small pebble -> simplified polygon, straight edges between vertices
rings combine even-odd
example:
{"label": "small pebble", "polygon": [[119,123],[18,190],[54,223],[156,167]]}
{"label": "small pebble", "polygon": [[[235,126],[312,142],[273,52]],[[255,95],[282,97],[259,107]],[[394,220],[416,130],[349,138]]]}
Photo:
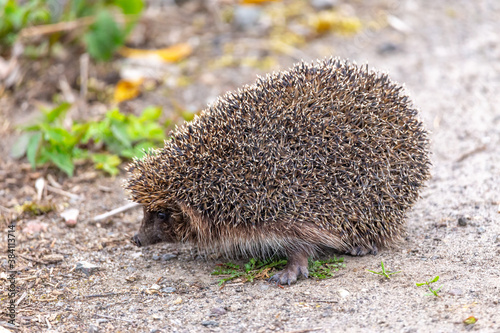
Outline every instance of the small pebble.
{"label": "small pebble", "polygon": [[248,29],[255,28],[258,24],[260,17],[261,13],[261,9],[256,6],[236,6],[234,10],[233,22],[236,26],[242,30],[246,30]]}
{"label": "small pebble", "polygon": [[486,230],[484,227],[478,227],[477,230],[478,233],[481,234],[487,231]]}
{"label": "small pebble", "polygon": [[270,287],[271,286],[267,283],[263,283],[265,284],[261,284],[260,289],[260,290],[265,291],[269,289]]}
{"label": "small pebble", "polygon": [[495,243],[500,243],[500,235],[497,235],[495,241]]}
{"label": "small pebble", "polygon": [[107,323],[108,321],[109,320],[104,318],[100,318],[96,320],[97,325],[99,325],[103,323]]}
{"label": "small pebble", "polygon": [[467,226],[468,219],[466,217],[462,216],[461,215],[458,219],[458,225],[463,227],[466,226]]}
{"label": "small pebble", "polygon": [[217,308],[212,308],[210,312],[210,316],[218,316],[223,315],[227,312],[226,309],[225,309],[221,307],[215,307]]}
{"label": "small pebble", "polygon": [[161,287],[157,284],[154,284],[149,288],[155,290],[160,290]]}
{"label": "small pebble", "polygon": [[72,209],[68,209],[62,212],[60,215],[65,220],[65,224],[69,227],[75,227],[77,223],[77,219],[79,214],[79,210],[74,208],[70,208]]}
{"label": "small pebble", "polygon": [[384,55],[394,53],[398,51],[399,51],[400,47],[399,46],[395,44],[390,42],[387,42],[382,44],[377,47],[377,52],[380,54]]}
{"label": "small pebble", "polygon": [[64,260],[64,256],[60,254],[48,254],[42,257],[42,259],[48,263],[57,263]]}
{"label": "small pebble", "polygon": [[99,332],[99,328],[96,326],[92,324],[90,325],[89,326],[89,327],[87,331],[89,333],[97,333]]}
{"label": "small pebble", "polygon": [[159,260],[160,260],[161,257],[159,255],[155,254],[152,256],[152,259],[156,261]]}
{"label": "small pebble", "polygon": [[324,311],[321,315],[323,318],[332,317],[333,314],[332,311]]}
{"label": "small pebble", "polygon": [[347,290],[343,289],[340,289],[337,291],[339,295],[343,298],[346,298],[350,294]]}
{"label": "small pebble", "polygon": [[165,254],[164,253],[161,257],[162,262],[163,261],[167,261],[177,257],[177,255],[169,253]]}
{"label": "small pebble", "polygon": [[162,288],[160,291],[164,293],[172,293],[176,291],[176,288],[172,287],[164,287],[166,288]]}
{"label": "small pebble", "polygon": [[142,252],[134,252],[136,253],[132,253],[131,256],[133,259],[136,259],[142,256],[143,255]]}
{"label": "small pebble", "polygon": [[218,327],[219,325],[220,324],[216,321],[209,320],[207,321],[202,321],[201,324],[202,325],[206,327]]}
{"label": "small pebble", "polygon": [[314,9],[319,10],[326,10],[331,9],[337,5],[338,1],[336,0],[311,0],[311,4]]}
{"label": "small pebble", "polygon": [[75,270],[79,270],[83,272],[84,274],[89,275],[93,273],[99,269],[99,266],[95,265],[85,261],[81,261],[81,262],[76,263],[76,267]]}
{"label": "small pebble", "polygon": [[454,288],[450,290],[449,289],[448,293],[453,296],[458,296],[463,295],[463,291],[461,289],[457,288]]}

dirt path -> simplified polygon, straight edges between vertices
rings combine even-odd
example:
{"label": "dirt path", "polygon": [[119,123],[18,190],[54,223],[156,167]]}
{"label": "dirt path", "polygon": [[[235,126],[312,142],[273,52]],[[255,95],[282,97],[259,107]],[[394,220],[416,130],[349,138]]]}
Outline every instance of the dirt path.
{"label": "dirt path", "polygon": [[[313,41],[300,55],[309,60],[333,54],[389,72],[393,79],[404,83],[432,134],[433,177],[408,219],[408,236],[400,249],[385,250],[374,256],[357,257],[345,256],[346,267],[335,278],[327,280],[301,280],[291,287],[278,288],[265,282],[228,284],[221,290],[210,273],[221,260],[200,258],[189,248],[163,244],[143,249],[134,248],[126,239],[137,230],[141,211],[131,211],[107,222],[93,223],[91,217],[125,203],[125,195],[120,187],[121,179],[101,179],[90,170],[64,183],[65,191],[85,194],[85,200],[68,203],[81,211],[80,221],[76,228],[68,229],[56,215],[34,220],[48,224],[48,231],[31,238],[18,232],[18,253],[29,251],[24,258],[17,258],[18,284],[26,296],[19,305],[16,320],[22,332],[284,332],[453,332],[471,330],[500,333],[500,1],[421,1],[381,1],[372,8],[385,8],[391,16],[391,26],[365,31],[354,39],[330,37]],[[6,158],[2,163],[1,176],[12,182],[0,192],[2,206],[10,206],[6,199],[33,197],[33,184],[37,174],[30,173],[31,183],[19,184],[29,170]],[[440,275],[441,297],[425,296],[425,289],[414,284]],[[365,269],[378,269],[381,260],[392,270],[402,271],[389,281],[369,273]],[[99,266],[99,271],[86,275],[73,267],[83,260]],[[255,74],[244,72],[233,81],[252,82]],[[477,324],[467,326],[462,322],[471,315],[477,318]],[[284,69],[296,60],[292,57],[281,60]],[[49,255],[60,255],[56,263],[50,263]],[[46,264],[33,263],[25,258],[34,258]],[[2,258],[2,269],[7,269],[7,261]],[[2,312],[6,307],[6,298],[2,298]],[[174,258],[161,257],[169,253],[176,254]],[[19,221],[20,229],[29,221]]]}

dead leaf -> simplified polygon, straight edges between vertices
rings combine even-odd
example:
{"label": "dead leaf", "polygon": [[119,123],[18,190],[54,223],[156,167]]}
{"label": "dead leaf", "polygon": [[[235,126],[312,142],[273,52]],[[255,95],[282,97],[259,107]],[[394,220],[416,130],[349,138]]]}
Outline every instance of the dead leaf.
{"label": "dead leaf", "polygon": [[141,49],[134,49],[125,47],[121,48],[120,53],[123,56],[129,58],[141,58],[156,59],[160,60],[164,62],[176,62],[181,60],[189,56],[192,52],[192,48],[189,44],[185,43],[181,43],[167,48],[153,50]]}
{"label": "dead leaf", "polygon": [[362,23],[358,18],[354,17],[347,17],[340,14],[335,11],[323,11],[309,17],[309,24],[318,34],[322,34],[326,33],[330,31],[336,32],[345,35],[349,35],[357,33],[362,27]]}
{"label": "dead leaf", "polygon": [[281,2],[281,0],[240,0],[240,4],[245,5],[261,5],[266,3],[267,2]]}
{"label": "dead leaf", "polygon": [[117,84],[115,88],[114,95],[114,101],[117,103],[127,100],[132,99],[138,96],[140,92],[140,87],[144,79],[140,79],[131,81],[127,80],[120,80]]}
{"label": "dead leaf", "polygon": [[473,317],[475,316],[471,316],[467,318],[463,321],[466,325],[475,324],[477,322],[477,318]]}

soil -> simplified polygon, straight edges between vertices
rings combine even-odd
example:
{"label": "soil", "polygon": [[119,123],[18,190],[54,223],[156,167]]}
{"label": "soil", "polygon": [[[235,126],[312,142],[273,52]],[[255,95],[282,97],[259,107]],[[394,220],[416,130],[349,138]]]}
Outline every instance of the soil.
{"label": "soil", "polygon": [[[195,79],[184,88],[172,88],[167,79],[135,101],[124,103],[123,108],[139,112],[145,105],[163,103],[166,111],[176,102],[191,110],[199,109],[222,93],[255,80],[255,75],[287,67],[301,58],[311,60],[331,55],[349,59],[389,73],[392,79],[404,84],[432,135],[432,178],[408,217],[407,237],[399,247],[362,257],[344,256],[346,267],[327,280],[301,279],[295,285],[280,287],[262,280],[252,282],[232,281],[221,288],[210,272],[225,259],[200,257],[189,245],[161,244],[144,248],[135,248],[128,240],[138,229],[142,213],[140,209],[131,210],[99,222],[93,222],[92,217],[126,204],[126,195],[121,188],[124,172],[115,178],[106,177],[86,165],[78,165],[75,177],[69,178],[52,167],[32,171],[27,161],[9,158],[10,147],[19,134],[15,126],[30,118],[37,106],[58,91],[58,77],[57,64],[28,66],[32,82],[51,82],[36,92],[36,85],[15,89],[0,99],[0,205],[3,223],[1,241],[7,249],[7,225],[16,221],[16,281],[17,287],[16,328],[7,325],[7,274],[1,275],[1,326],[20,332],[337,332],[454,332],[465,331],[500,332],[500,33],[500,1],[439,1],[419,0],[399,2],[387,0],[370,2],[342,1],[337,6],[372,23],[355,36],[332,34],[314,38],[286,53],[277,53],[272,49],[254,50],[267,43],[256,31],[231,32],[233,27],[211,25],[209,15],[193,5],[163,8],[166,17],[173,17],[172,30],[167,30],[169,19],[148,22],[142,35],[163,37],[155,41],[159,46],[189,38],[198,38],[198,48],[182,69]],[[271,70],[245,66],[211,67],[206,65],[221,52],[215,36],[235,42],[235,57],[251,54],[265,55],[275,60]],[[59,192],[46,191],[41,202],[55,205],[56,211],[41,216],[17,215],[14,207],[36,198],[35,181],[41,177],[79,197],[71,198]],[[76,227],[68,228],[59,214],[67,208],[77,208],[80,213]],[[438,276],[439,297],[425,295],[428,290],[415,284]],[[381,260],[390,271],[402,271],[387,279],[366,270],[379,270]],[[76,267],[82,260],[97,266],[98,270],[86,271]],[[207,29],[194,28],[193,20],[206,17]],[[7,258],[4,251],[1,258],[2,272],[9,272]],[[40,226],[42,231],[28,234],[27,226]],[[75,75],[67,74],[71,86],[77,90]],[[93,103],[89,108],[91,114],[103,108]],[[478,320],[475,324],[463,323],[471,315]],[[168,33],[158,35],[155,28]]]}

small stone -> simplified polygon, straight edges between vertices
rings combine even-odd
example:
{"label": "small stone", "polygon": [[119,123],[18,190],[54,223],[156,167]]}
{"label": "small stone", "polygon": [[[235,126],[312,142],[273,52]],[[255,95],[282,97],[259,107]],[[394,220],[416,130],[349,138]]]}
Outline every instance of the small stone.
{"label": "small stone", "polygon": [[500,235],[497,235],[495,241],[495,243],[500,243]]}
{"label": "small stone", "polygon": [[159,314],[154,314],[151,316],[153,320],[160,320],[164,318]]}
{"label": "small stone", "polygon": [[450,290],[449,289],[448,293],[453,296],[458,296],[463,295],[463,291],[461,289],[457,288],[454,288]]}
{"label": "small stone", "polygon": [[65,303],[62,301],[60,301],[56,303],[56,307],[60,307],[64,306]]}
{"label": "small stone", "polygon": [[319,11],[322,10],[326,10],[331,9],[337,5],[338,1],[336,0],[311,0],[311,4],[313,8]]}
{"label": "small stone", "polygon": [[178,297],[180,298],[178,298],[172,302],[173,305],[177,305],[182,303],[182,298]]}
{"label": "small stone", "polygon": [[89,275],[93,273],[99,269],[99,266],[95,265],[85,261],[81,261],[76,264],[76,266],[75,270],[79,270],[83,272],[84,274]]}
{"label": "small stone", "polygon": [[458,225],[463,227],[466,226],[467,226],[468,220],[469,219],[463,216],[460,216],[458,219]]}
{"label": "small stone", "polygon": [[332,317],[333,314],[332,311],[325,311],[320,315],[324,318]]}
{"label": "small stone", "polygon": [[96,320],[96,323],[99,325],[103,323],[107,323],[108,321],[109,320],[104,318],[100,318]]}
{"label": "small stone", "polygon": [[27,234],[33,234],[41,232],[46,232],[48,229],[48,224],[44,222],[40,222],[37,220],[31,220],[33,221],[28,221],[25,226],[22,230],[22,233]]}
{"label": "small stone", "polygon": [[152,256],[152,259],[156,261],[159,260],[160,260],[161,257],[159,255],[155,254]]}
{"label": "small stone", "polygon": [[487,231],[486,230],[484,227],[478,227],[477,230],[478,233],[481,234]]}
{"label": "small stone", "polygon": [[346,298],[350,294],[347,290],[343,289],[340,289],[337,291],[339,295],[343,298]]}
{"label": "small stone", "polygon": [[155,290],[160,290],[161,287],[157,284],[153,284],[150,288],[150,289]]}
{"label": "small stone", "polygon": [[162,262],[163,261],[167,261],[177,257],[177,255],[169,253],[165,254],[164,253],[161,257]]}
{"label": "small stone", "polygon": [[69,227],[75,227],[77,223],[77,219],[79,214],[79,210],[74,208],[72,208],[64,211],[59,215],[65,220],[65,224]]}
{"label": "small stone", "polygon": [[132,253],[131,256],[133,259],[136,259],[142,256],[143,255],[142,252],[134,252],[136,253]]}
{"label": "small stone", "polygon": [[384,55],[394,53],[398,51],[399,51],[399,46],[395,44],[390,42],[387,42],[382,44],[377,47],[377,52],[380,54]]}
{"label": "small stone", "polygon": [[236,6],[234,12],[233,21],[236,26],[242,30],[245,30],[253,28],[257,25],[260,18],[261,13],[261,9],[256,6]]}
{"label": "small stone", "polygon": [[220,324],[216,321],[208,320],[206,321],[202,321],[201,324],[202,325],[206,327],[218,327],[219,325]]}
{"label": "small stone", "polygon": [[155,328],[156,329],[152,329],[148,332],[153,333],[157,333],[161,332],[159,329]]}
{"label": "small stone", "polygon": [[210,312],[210,316],[219,316],[223,315],[227,312],[226,309],[225,309],[221,307],[215,307],[217,308],[212,308]]}
{"label": "small stone", "polygon": [[89,327],[87,331],[89,333],[97,333],[99,332],[99,328],[96,326],[92,324],[90,325],[89,326]]}
{"label": "small stone", "polygon": [[269,289],[270,287],[271,286],[267,283],[265,283],[260,286],[260,290],[265,291]]}
{"label": "small stone", "polygon": [[63,261],[64,257],[63,255],[59,254],[49,254],[42,257],[42,259],[48,263],[57,263]]}
{"label": "small stone", "polygon": [[166,288],[162,288],[160,291],[164,293],[172,293],[176,291],[176,288],[172,287],[164,287]]}

